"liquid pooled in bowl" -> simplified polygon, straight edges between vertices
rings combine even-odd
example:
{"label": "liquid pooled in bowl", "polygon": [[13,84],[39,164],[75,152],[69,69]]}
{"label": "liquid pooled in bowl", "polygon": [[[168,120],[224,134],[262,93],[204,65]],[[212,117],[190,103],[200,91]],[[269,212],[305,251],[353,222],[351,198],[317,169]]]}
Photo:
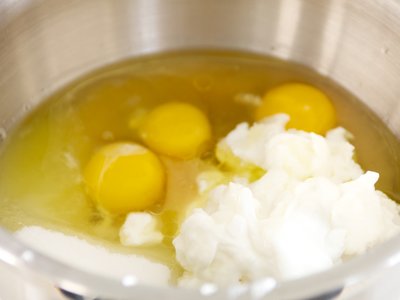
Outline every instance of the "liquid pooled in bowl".
{"label": "liquid pooled in bowl", "polygon": [[[31,244],[35,243],[34,235],[43,235],[38,228],[50,229],[44,239],[56,238],[54,231],[73,236],[123,256],[132,254],[166,266],[172,273],[169,283],[196,284],[203,281],[214,281],[221,284],[244,282],[266,275],[286,279],[321,270],[362,252],[357,241],[346,249],[343,214],[337,213],[337,226],[315,223],[308,213],[296,214],[287,225],[314,223],[303,227],[304,231],[330,227],[320,235],[334,245],[343,244],[343,248],[331,247],[327,250],[339,252],[322,258],[323,264],[311,266],[296,264],[302,257],[320,255],[323,251],[312,252],[313,247],[298,249],[299,256],[271,257],[266,248],[260,258],[262,268],[251,270],[234,268],[239,264],[236,258],[226,263],[235,270],[227,280],[216,280],[227,273],[218,274],[217,270],[230,270],[220,267],[228,253],[243,253],[242,262],[247,266],[254,252],[245,245],[249,238],[262,239],[263,233],[243,234],[240,244],[228,243],[216,235],[229,236],[228,231],[212,231],[216,222],[225,229],[232,225],[232,231],[249,230],[251,221],[257,219],[257,228],[273,228],[278,225],[268,223],[272,209],[267,213],[260,190],[264,191],[263,181],[278,178],[271,193],[276,193],[280,205],[292,206],[286,199],[297,190],[306,189],[305,182],[320,189],[321,195],[335,195],[326,200],[333,211],[333,203],[341,203],[340,209],[346,208],[342,197],[349,188],[343,184],[355,181],[363,189],[362,182],[369,182],[366,189],[373,189],[376,176],[366,170],[380,173],[375,187],[394,199],[399,192],[398,142],[385,126],[355,98],[330,81],[299,65],[270,58],[231,52],[198,52],[175,53],[139,58],[108,67],[82,78],[56,93],[30,115],[12,132],[4,145],[0,158],[0,223]],[[246,138],[247,131],[239,132],[238,125],[246,121],[248,129],[264,122],[266,118],[281,126],[279,134],[317,140],[311,147],[318,147],[335,127],[343,127],[345,131],[331,135],[330,140],[343,139],[355,147],[354,158],[361,168],[349,177],[337,177],[316,167],[311,172],[302,165],[295,167],[281,157],[271,155],[260,160],[245,152],[253,146]],[[317,113],[297,118],[292,104],[288,103],[290,119],[280,113],[280,94],[311,97],[308,90],[296,90],[295,85],[311,87],[323,94],[315,96],[318,104]],[[251,206],[257,217],[246,216],[244,225],[242,211],[233,213],[228,220],[213,216],[227,214],[224,208],[214,209],[217,204],[230,208],[232,195],[239,199],[242,192],[246,195],[239,201],[253,197],[261,203]],[[274,238],[283,252],[300,241],[292,241],[289,229],[280,226]],[[190,259],[191,245],[206,245],[203,257],[191,252],[199,261]],[[242,247],[222,255],[211,245]],[[118,276],[138,272],[120,263],[122,269],[108,275]],[[216,236],[200,238],[203,224]],[[257,142],[255,148],[263,147],[270,142],[261,136],[262,143]],[[57,256],[57,249],[48,244],[50,255]],[[348,208],[356,215],[358,202]],[[297,132],[285,131],[285,122]],[[285,190],[277,193],[277,185],[287,186]],[[285,144],[279,144],[278,154],[285,150]],[[85,266],[97,274],[101,271]],[[304,153],[301,162],[309,158]],[[313,106],[306,101],[303,107]],[[376,242],[367,242],[367,248]],[[285,168],[278,162],[284,160]],[[73,259],[79,258],[79,250]]]}

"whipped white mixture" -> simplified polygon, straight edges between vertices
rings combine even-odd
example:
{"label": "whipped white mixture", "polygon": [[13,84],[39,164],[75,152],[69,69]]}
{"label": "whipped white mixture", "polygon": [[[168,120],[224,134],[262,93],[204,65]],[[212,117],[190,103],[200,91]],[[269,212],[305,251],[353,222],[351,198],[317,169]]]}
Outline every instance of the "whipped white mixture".
{"label": "whipped white mixture", "polygon": [[349,257],[363,253],[373,246],[389,238],[400,230],[399,206],[381,192],[374,189],[380,175],[374,172],[364,172],[354,160],[354,147],[346,140],[352,136],[342,128],[332,129],[325,137],[312,133],[292,129],[284,130],[289,116],[279,114],[250,126],[245,123],[240,124],[219,143],[219,152],[230,152],[230,155],[220,155],[220,160],[235,158],[234,163],[254,165],[265,170],[265,175],[251,184],[246,178],[237,178],[230,182],[213,186],[214,181],[210,178],[210,188],[204,188],[204,175],[201,190],[205,190],[206,203],[204,207],[192,209],[174,241],[177,259],[186,272],[180,280],[181,286],[196,286],[207,281],[223,285],[246,282],[265,276],[271,276],[277,279],[291,279],[326,269]]}

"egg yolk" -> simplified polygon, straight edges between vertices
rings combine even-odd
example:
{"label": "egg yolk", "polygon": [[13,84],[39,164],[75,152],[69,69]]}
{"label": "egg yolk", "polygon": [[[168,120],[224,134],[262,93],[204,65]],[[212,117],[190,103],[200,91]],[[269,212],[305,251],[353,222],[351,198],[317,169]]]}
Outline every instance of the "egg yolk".
{"label": "egg yolk", "polygon": [[183,159],[190,159],[202,153],[206,148],[211,137],[211,127],[207,118],[201,110],[194,106],[189,104],[176,102],[171,102],[157,107],[146,117],[139,129],[140,135],[146,145],[154,151],[171,157]]}
{"label": "egg yolk", "polygon": [[95,153],[90,159],[84,170],[84,178],[90,196],[96,201],[98,205],[111,213],[120,214],[147,209],[162,199],[164,193],[165,181],[165,175],[163,166],[158,157],[148,149],[140,145],[132,143],[114,143],[105,146]]}
{"label": "egg yolk", "polygon": [[279,113],[285,113],[290,116],[290,120],[287,125],[287,128],[293,128],[319,134],[324,134],[335,126],[336,122],[336,113],[333,105],[327,96],[317,88],[306,84],[296,83],[291,83],[278,86],[270,90],[264,95],[262,103],[257,109],[255,113],[255,119],[258,120],[271,115]]}

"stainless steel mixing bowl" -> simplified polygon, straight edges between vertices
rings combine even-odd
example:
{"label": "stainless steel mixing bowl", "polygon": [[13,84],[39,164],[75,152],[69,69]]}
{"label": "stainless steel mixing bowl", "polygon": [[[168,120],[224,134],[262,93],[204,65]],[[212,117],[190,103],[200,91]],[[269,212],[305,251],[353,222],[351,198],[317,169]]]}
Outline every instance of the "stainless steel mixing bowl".
{"label": "stainless steel mixing bowl", "polygon": [[[84,0],[1,0],[0,8],[0,137],[4,138],[8,129],[33,107],[39,104],[43,97],[74,78],[92,69],[136,55],[182,48],[217,48],[243,50],[272,55],[304,64],[331,78],[361,99],[386,123],[396,135],[400,136],[400,33],[400,1],[392,0]],[[303,299],[323,295],[332,296],[343,288],[357,283],[372,275],[382,272],[400,262],[400,236],[374,249],[367,254],[322,273],[292,281],[277,283],[270,279],[259,282],[245,290],[237,289],[216,290],[209,286],[197,291],[180,290],[172,288],[156,288],[134,285],[130,277],[119,281],[81,272],[34,252],[16,240],[6,230],[0,230],[0,259],[28,278],[46,282],[84,296],[123,299],[248,299],[252,297],[264,297],[268,299]]]}

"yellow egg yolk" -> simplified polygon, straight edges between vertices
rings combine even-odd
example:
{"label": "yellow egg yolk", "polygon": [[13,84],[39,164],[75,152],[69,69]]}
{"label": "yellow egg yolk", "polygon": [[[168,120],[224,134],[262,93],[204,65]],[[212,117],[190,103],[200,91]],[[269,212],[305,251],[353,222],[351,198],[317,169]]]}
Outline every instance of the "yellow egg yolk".
{"label": "yellow egg yolk", "polygon": [[84,170],[84,177],[87,188],[90,195],[96,201],[98,205],[111,213],[118,214],[124,214],[133,211],[138,211],[147,209],[162,199],[164,193],[165,181],[164,167],[156,155],[146,148],[140,145],[132,143],[114,143],[105,146],[95,153],[90,159]]}
{"label": "yellow egg yolk", "polygon": [[262,103],[257,109],[255,113],[255,119],[258,120],[271,115],[279,113],[285,113],[290,116],[290,120],[287,125],[287,128],[293,128],[319,134],[324,134],[335,126],[336,122],[336,113],[333,105],[327,96],[317,88],[306,84],[296,83],[291,83],[278,86],[270,90],[264,95]]}
{"label": "yellow egg yolk", "polygon": [[171,157],[183,159],[190,159],[202,153],[206,148],[208,143],[211,138],[211,127],[207,118],[201,110],[194,106],[189,104],[176,102],[170,102],[156,107],[145,119],[139,129],[140,135],[146,145],[154,151]]}

